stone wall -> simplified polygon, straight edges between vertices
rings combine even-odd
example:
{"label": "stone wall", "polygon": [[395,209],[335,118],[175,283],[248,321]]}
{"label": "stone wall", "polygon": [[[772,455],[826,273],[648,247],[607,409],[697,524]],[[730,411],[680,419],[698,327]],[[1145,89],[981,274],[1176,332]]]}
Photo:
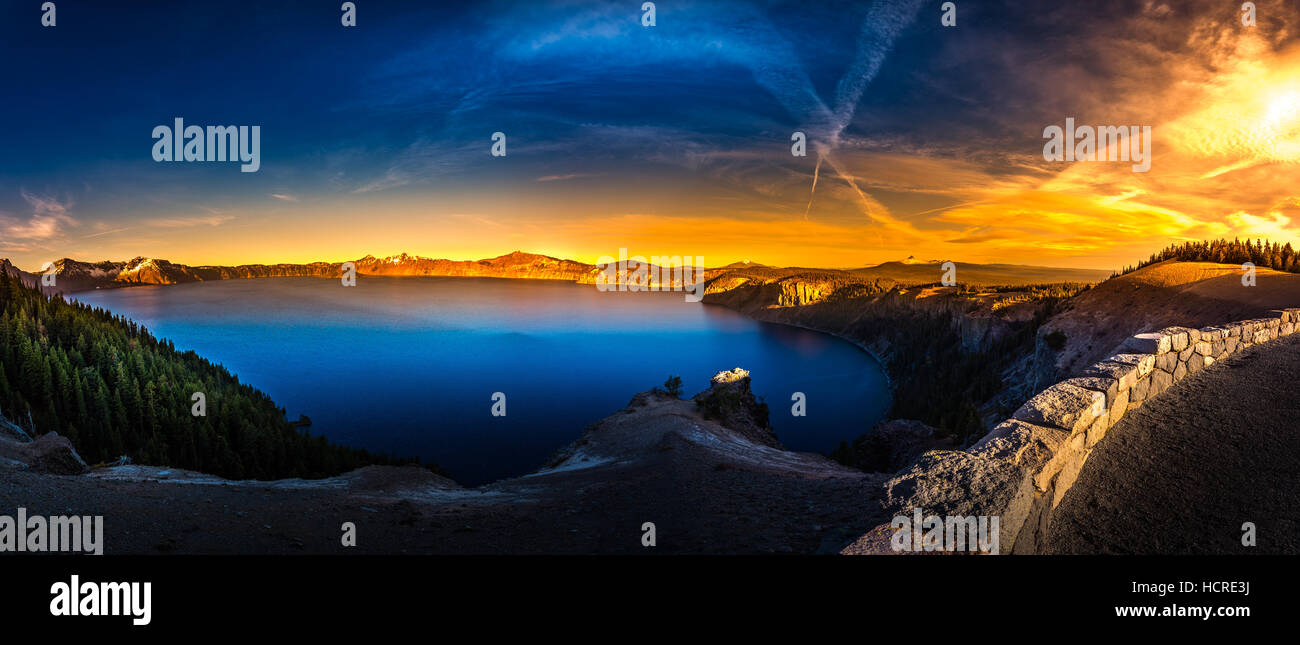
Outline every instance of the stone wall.
{"label": "stone wall", "polygon": [[[1064,380],[1040,392],[967,451],[932,451],[886,484],[886,507],[899,514],[910,514],[913,508],[923,508],[925,515],[1000,515],[1000,553],[1037,553],[1044,542],[1054,509],[1075,481],[1095,445],[1126,414],[1193,373],[1244,348],[1300,331],[1300,308],[1276,311],[1276,316],[1196,329],[1173,327],[1129,337],[1116,354],[1084,370],[1081,376]],[[889,526],[877,527],[846,549],[845,553],[888,553]]]}

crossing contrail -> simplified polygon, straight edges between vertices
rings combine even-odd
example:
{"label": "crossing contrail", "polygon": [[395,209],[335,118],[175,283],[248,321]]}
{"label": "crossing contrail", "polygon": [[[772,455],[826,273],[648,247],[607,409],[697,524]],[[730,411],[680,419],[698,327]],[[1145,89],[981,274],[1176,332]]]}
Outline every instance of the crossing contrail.
{"label": "crossing contrail", "polygon": [[840,135],[849,125],[867,85],[874,79],[894,41],[903,28],[912,22],[920,6],[920,0],[907,0],[902,2],[880,3],[873,6],[864,21],[859,40],[859,47],[853,63],[837,85],[836,103],[825,136],[825,144],[817,147],[818,157],[805,216],[806,220],[815,196],[820,165],[826,159],[838,175],[848,183],[858,195],[863,204],[864,214],[876,221],[890,220],[893,225],[902,224],[878,211],[874,216],[870,210],[874,208],[884,209],[883,205],[866,194],[856,183],[856,177],[827,157],[839,143]]}
{"label": "crossing contrail", "polygon": [[814,170],[814,174],[810,193],[810,197],[804,215],[804,219],[807,220],[813,201],[818,180],[820,166],[822,162],[822,156],[819,150],[818,157]]}

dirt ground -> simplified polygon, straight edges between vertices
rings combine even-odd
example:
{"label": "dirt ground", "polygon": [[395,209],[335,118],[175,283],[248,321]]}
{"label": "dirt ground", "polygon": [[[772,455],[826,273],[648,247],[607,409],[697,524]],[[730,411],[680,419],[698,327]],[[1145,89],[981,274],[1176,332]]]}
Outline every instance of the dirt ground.
{"label": "dirt ground", "polygon": [[[1078,479],[1055,512],[1047,543],[1052,553],[1260,554],[1300,554],[1300,390],[1295,382],[1300,373],[1300,336],[1293,335],[1230,357],[1203,370],[1124,417],[1095,448]],[[1242,546],[1243,524],[1250,521],[1256,526],[1257,547]]]}
{"label": "dirt ground", "polygon": [[[819,456],[752,444],[695,414],[689,401],[661,402],[611,416],[578,443],[584,455],[566,467],[468,490],[419,468],[372,467],[337,478],[312,482],[227,482],[198,474],[137,466],[73,476],[16,471],[0,472],[0,514],[12,515],[22,506],[30,515],[104,515],[105,554],[676,554],[680,553],[785,554],[834,553],[864,531],[881,522],[880,476],[851,471]],[[356,525],[357,547],[342,547],[342,525],[347,521]],[[644,524],[654,523],[655,547],[643,546]]]}

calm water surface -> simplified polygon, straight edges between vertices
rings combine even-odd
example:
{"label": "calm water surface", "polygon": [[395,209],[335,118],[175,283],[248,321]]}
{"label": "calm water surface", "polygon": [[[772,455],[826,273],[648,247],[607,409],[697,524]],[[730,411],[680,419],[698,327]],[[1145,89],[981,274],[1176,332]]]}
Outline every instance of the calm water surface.
{"label": "calm water surface", "polygon": [[[624,407],[633,394],[661,384],[671,374],[681,375],[687,397],[705,388],[712,373],[739,366],[751,371],[755,393],[768,401],[779,438],[790,449],[824,452],[866,430],[883,416],[889,403],[885,377],[877,361],[851,344],[820,333],[754,321],[723,307],[685,302],[682,293],[599,293],[593,286],[551,281],[462,278],[360,276],[356,287],[342,287],[338,280],[291,278],[240,280],[74,293],[73,298],[136,320],[161,337],[225,366],[243,381],[268,393],[293,419],[304,413],[313,419],[312,432],[349,445],[437,462],[469,486],[529,472],[540,466],[553,451],[578,438],[586,425]],[[790,414],[792,392],[806,393],[808,415],[796,418]],[[507,417],[491,417],[492,393],[507,395]]]}

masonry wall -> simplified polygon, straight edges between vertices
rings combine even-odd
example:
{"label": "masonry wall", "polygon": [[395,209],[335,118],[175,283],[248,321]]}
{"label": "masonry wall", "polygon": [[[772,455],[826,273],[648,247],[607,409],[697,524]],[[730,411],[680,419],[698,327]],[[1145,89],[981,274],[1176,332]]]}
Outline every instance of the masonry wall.
{"label": "masonry wall", "polygon": [[[1300,331],[1300,308],[1276,311],[1276,316],[1196,329],[1173,327],[1129,337],[1120,352],[1086,369],[1081,376],[1061,381],[1036,395],[967,451],[936,451],[925,455],[912,467],[886,484],[886,506],[903,514],[922,507],[927,515],[1000,515],[1000,552],[1005,553],[1037,553],[1043,545],[1055,509],[1074,482],[1094,447],[1124,415],[1201,369],[1236,352]],[[877,543],[886,533],[880,526],[872,532]],[[873,548],[858,548],[855,552],[881,552]]]}

